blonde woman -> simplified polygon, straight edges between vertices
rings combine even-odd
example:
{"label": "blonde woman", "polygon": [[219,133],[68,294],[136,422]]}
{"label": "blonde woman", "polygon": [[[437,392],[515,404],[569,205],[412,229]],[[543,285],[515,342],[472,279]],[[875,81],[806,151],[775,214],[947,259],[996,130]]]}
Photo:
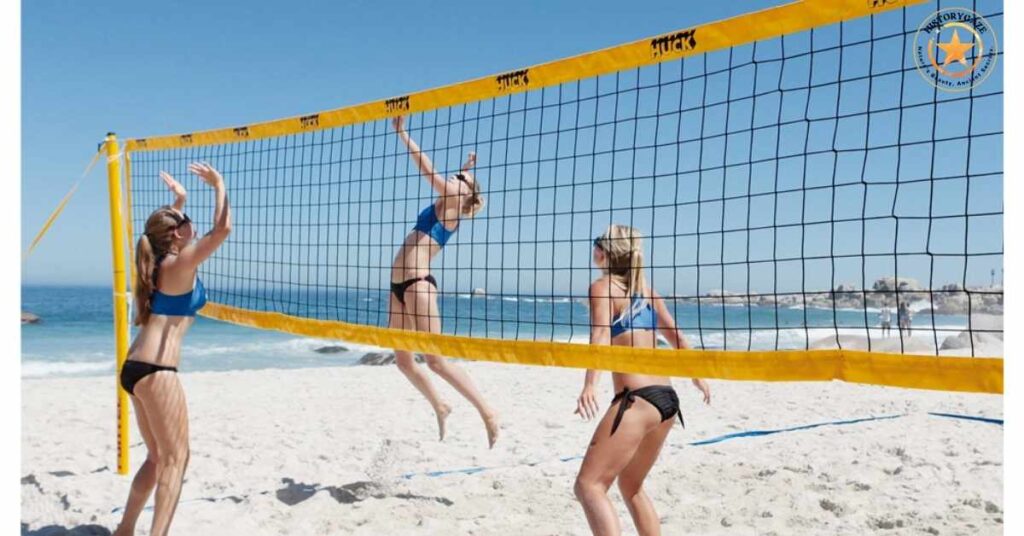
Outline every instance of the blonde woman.
{"label": "blonde woman", "polygon": [[133,535],[138,517],[155,487],[156,495],[150,535],[163,536],[167,534],[177,506],[189,456],[188,418],[185,396],[177,375],[182,342],[198,311],[206,302],[206,290],[197,276],[198,268],[227,238],[231,230],[231,217],[223,178],[217,170],[205,163],[192,163],[188,169],[215,190],[215,203],[212,230],[197,241],[191,219],[183,212],[187,191],[165,171],[159,175],[176,198],[173,205],[158,208],[147,219],[144,232],[138,241],[136,251],[136,279],[133,287],[136,313],[133,323],[140,328],[130,348],[120,375],[120,384],[129,394],[147,451],[147,458],[134,477],[122,520],[113,536]]}
{"label": "blonde woman", "polygon": [[[677,395],[668,377],[613,372],[612,377],[616,394],[608,410],[599,422],[575,482],[575,494],[582,505],[591,530],[596,536],[619,535],[621,530],[614,508],[607,496],[607,491],[616,479],[638,533],[642,535],[660,535],[660,522],[652,501],[643,490],[643,482],[656,460],[676,417],[683,421]],[[659,330],[674,348],[688,348],[688,344],[661,297],[645,282],[641,233],[634,228],[621,225],[612,225],[594,241],[593,262],[603,273],[590,287],[591,344],[642,347],[655,347]],[[578,399],[576,412],[588,421],[598,416],[599,408],[595,392],[599,371],[587,370],[582,392]],[[703,380],[693,378],[693,384],[702,392],[705,403],[710,403],[710,389]]]}
{"label": "blonde woman", "polygon": [[[479,184],[470,171],[476,164],[475,154],[471,152],[459,172],[447,179],[435,170],[431,161],[406,131],[403,116],[393,119],[393,126],[422,175],[438,196],[419,213],[416,224],[407,235],[394,260],[391,272],[391,292],[389,308],[389,326],[393,328],[434,333],[441,333],[441,324],[437,299],[437,282],[430,272],[430,262],[438,255],[464,219],[471,219],[482,210],[484,203]],[[497,414],[486,402],[467,373],[461,368],[438,355],[424,355],[428,368],[450,384],[476,408],[484,422],[490,448],[495,444],[499,431]],[[452,407],[440,397],[427,374],[416,365],[413,353],[396,348],[395,353],[398,368],[430,403],[436,415],[440,440],[445,438],[446,422]]]}

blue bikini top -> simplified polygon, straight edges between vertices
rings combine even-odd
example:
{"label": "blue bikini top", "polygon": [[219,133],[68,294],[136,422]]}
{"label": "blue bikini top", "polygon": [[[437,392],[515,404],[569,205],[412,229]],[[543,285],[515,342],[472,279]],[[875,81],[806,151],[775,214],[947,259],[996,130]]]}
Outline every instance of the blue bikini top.
{"label": "blue bikini top", "polygon": [[420,212],[418,216],[417,221],[413,229],[421,232],[431,237],[439,246],[444,247],[448,241],[455,232],[455,230],[448,230],[438,218],[434,203],[431,203]]}
{"label": "blue bikini top", "polygon": [[151,313],[172,316],[193,316],[207,303],[207,293],[201,281],[197,276],[193,290],[179,295],[169,295],[154,289],[151,300]]}
{"label": "blue bikini top", "polygon": [[627,331],[636,330],[653,330],[657,329],[657,319],[650,302],[645,299],[640,295],[635,295],[631,300],[629,308],[621,313],[611,324],[611,337],[613,338]]}

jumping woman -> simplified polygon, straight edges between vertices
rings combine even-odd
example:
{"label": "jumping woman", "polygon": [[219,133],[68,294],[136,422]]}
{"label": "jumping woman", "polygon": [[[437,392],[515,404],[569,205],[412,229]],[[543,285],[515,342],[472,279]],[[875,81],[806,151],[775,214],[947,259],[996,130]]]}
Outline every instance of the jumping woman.
{"label": "jumping woman", "polygon": [[[463,218],[472,218],[483,208],[484,202],[478,183],[470,171],[476,164],[476,156],[472,151],[458,173],[447,179],[433,168],[432,162],[406,131],[403,116],[393,119],[393,125],[419,170],[438,196],[419,213],[416,223],[397,252],[391,271],[391,292],[389,308],[389,326],[393,328],[440,334],[441,326],[437,297],[437,282],[430,272],[430,262],[439,253],[458,228]],[[486,402],[467,373],[441,356],[424,355],[428,367],[451,385],[477,409],[485,424],[489,446],[493,447],[499,432],[497,414]],[[418,367],[410,351],[395,349],[397,366],[409,380],[428,400],[436,414],[440,440],[445,438],[446,420],[452,407],[440,397],[427,374]]]}
{"label": "jumping woman", "polygon": [[[615,479],[638,532],[641,536],[660,535],[660,523],[652,501],[642,489],[643,482],[657,458],[676,416],[682,422],[678,397],[668,377],[620,373],[612,373],[615,394],[608,410],[597,426],[575,482],[575,494],[582,505],[591,531],[598,536],[619,535],[621,530],[615,511],[606,494]],[[674,348],[688,348],[688,344],[660,296],[646,285],[643,269],[642,236],[635,228],[613,224],[594,241],[593,262],[604,274],[590,285],[591,344],[655,348],[659,330]],[[575,412],[588,420],[597,417],[599,410],[595,392],[599,371],[588,370]],[[710,389],[703,380],[693,378],[693,384],[702,392],[705,403],[710,403]]]}
{"label": "jumping woman", "polygon": [[140,431],[147,449],[147,459],[134,477],[122,520],[113,536],[133,535],[138,517],[151,493],[156,488],[154,511],[150,535],[163,536],[167,534],[176,509],[189,456],[188,418],[185,396],[177,375],[182,341],[197,312],[206,302],[206,291],[197,276],[198,267],[227,239],[231,229],[231,219],[223,178],[217,170],[205,163],[193,163],[187,168],[214,189],[216,197],[212,230],[196,242],[190,218],[183,211],[186,199],[186,190],[169,174],[161,172],[160,176],[175,197],[173,205],[161,207],[150,214],[136,248],[136,275],[134,293],[136,315],[133,324],[141,327],[130,348],[120,376],[121,386],[130,394]]}

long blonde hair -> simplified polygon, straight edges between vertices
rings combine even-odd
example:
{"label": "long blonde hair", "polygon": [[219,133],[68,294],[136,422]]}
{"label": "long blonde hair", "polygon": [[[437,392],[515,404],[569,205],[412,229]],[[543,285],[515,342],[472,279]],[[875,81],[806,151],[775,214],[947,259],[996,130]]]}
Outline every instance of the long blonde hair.
{"label": "long blonde hair", "polygon": [[166,255],[173,252],[174,232],[181,224],[181,218],[169,205],[156,209],[147,220],[144,232],[137,242],[135,259],[136,267],[136,275],[133,289],[136,313],[132,323],[137,326],[145,325],[150,318],[152,294],[156,289],[159,265]]}
{"label": "long blonde hair", "polygon": [[643,236],[639,230],[629,226],[613,224],[594,242],[605,254],[607,259],[606,270],[609,275],[625,287],[629,297],[642,293],[646,287],[642,247]]}

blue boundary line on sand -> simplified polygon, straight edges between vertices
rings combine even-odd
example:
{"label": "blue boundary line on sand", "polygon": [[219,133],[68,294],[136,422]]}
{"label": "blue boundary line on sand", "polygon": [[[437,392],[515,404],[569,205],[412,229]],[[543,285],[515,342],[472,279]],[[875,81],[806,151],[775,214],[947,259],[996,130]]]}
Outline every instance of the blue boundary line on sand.
{"label": "blue boundary line on sand", "polygon": [[[711,438],[687,443],[691,446],[703,446],[745,437],[758,437],[787,432],[807,430],[825,426],[842,426],[874,421],[895,419],[907,416],[907,414],[891,415],[825,422],[771,430],[753,430],[728,434]],[[419,476],[436,477],[458,474],[464,474],[469,475],[491,470],[527,466],[534,466],[543,462],[533,462],[524,464],[487,467],[482,466],[447,470],[440,470],[424,472],[413,472],[401,474],[400,478],[406,480]],[[934,412],[928,412],[929,415],[941,417],[961,419],[994,424],[1003,425],[1003,420],[998,419]],[[558,462],[566,462],[583,459],[582,455],[558,457]]]}
{"label": "blue boundary line on sand", "polygon": [[[853,424],[876,420],[894,419],[905,416],[904,414],[885,416],[819,423],[775,430],[756,430],[734,433],[703,440],[687,443],[691,446],[701,446],[743,437],[755,437],[793,431],[803,430],[826,426],[833,426]],[[407,480],[419,476],[436,477],[457,474],[475,474],[483,471],[506,468],[537,465],[539,462],[506,466],[482,467],[477,467],[421,472],[422,473],[412,472],[403,474],[399,477]],[[583,459],[582,455],[558,457],[558,461],[566,462]]]}
{"label": "blue boundary line on sand", "polygon": [[855,424],[871,421],[896,419],[907,415],[905,414],[892,415],[826,422],[797,426],[788,428],[769,430],[754,430],[734,433],[704,440],[696,441],[688,444],[692,446],[700,446],[718,443],[727,440],[745,437],[756,437],[794,431],[806,430],[826,426],[837,426]]}
{"label": "blue boundary line on sand", "polygon": [[1003,426],[1004,422],[1002,419],[997,419],[985,417],[964,415],[935,412],[929,412],[929,414],[934,416],[958,419],[968,420],[988,423]]}

